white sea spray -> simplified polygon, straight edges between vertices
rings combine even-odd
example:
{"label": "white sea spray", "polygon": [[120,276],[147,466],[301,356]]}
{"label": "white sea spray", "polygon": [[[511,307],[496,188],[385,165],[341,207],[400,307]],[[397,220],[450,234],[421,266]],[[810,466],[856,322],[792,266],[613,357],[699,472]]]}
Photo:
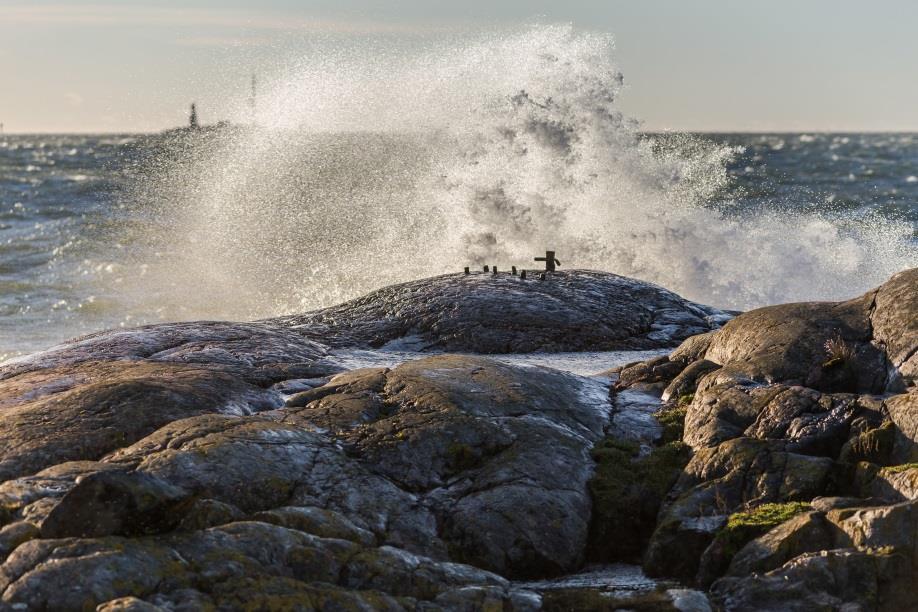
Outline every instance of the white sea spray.
{"label": "white sea spray", "polygon": [[250,318],[275,315],[328,305],[392,283],[484,264],[531,266],[533,256],[553,247],[565,267],[595,268],[652,281],[700,302],[740,309],[793,300],[849,298],[879,283],[898,270],[918,263],[909,225],[882,218],[837,219],[780,207],[733,215],[729,204],[709,205],[729,183],[726,164],[737,151],[691,137],[645,138],[639,124],[616,109],[624,78],[615,65],[611,35],[579,31],[568,25],[536,25],[396,46],[383,38],[352,47],[326,46],[294,65],[261,96],[258,129],[239,130],[212,144],[192,162],[165,163],[137,193],[137,198],[160,203],[163,232],[143,237],[149,248],[136,250],[145,267],[143,277],[126,275],[125,292],[135,291],[138,303],[172,317]]}

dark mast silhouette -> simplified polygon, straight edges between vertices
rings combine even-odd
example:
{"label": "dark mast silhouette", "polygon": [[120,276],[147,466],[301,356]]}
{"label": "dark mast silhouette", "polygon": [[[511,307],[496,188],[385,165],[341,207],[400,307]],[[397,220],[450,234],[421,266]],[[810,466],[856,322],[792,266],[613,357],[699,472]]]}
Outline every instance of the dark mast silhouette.
{"label": "dark mast silhouette", "polygon": [[189,121],[189,129],[197,129],[200,127],[198,121],[196,107],[195,103],[192,103],[191,106]]}

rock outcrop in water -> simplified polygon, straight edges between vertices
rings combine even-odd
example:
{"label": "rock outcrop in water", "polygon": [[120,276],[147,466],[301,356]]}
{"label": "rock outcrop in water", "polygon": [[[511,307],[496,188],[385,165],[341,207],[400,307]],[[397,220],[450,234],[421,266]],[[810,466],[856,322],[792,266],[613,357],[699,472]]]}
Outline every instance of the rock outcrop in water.
{"label": "rock outcrop in water", "polygon": [[407,340],[425,349],[481,353],[512,353],[646,349],[666,347],[695,334],[706,332],[730,318],[725,312],[690,302],[661,287],[612,274],[589,271],[554,272],[547,283],[532,276],[525,280],[508,274],[447,275],[388,287],[341,305],[281,320],[308,336],[329,345],[380,347],[388,343]]}
{"label": "rock outcrop in water", "polygon": [[[391,287],[331,309],[256,323],[181,323],[97,334],[0,367],[0,606],[10,609],[469,609],[709,609],[705,595],[666,584],[622,598],[603,596],[601,588],[553,591],[528,581],[571,574],[590,562],[643,561],[646,571],[710,593],[710,605],[728,610],[836,609],[848,603],[868,611],[915,607],[918,470],[918,394],[918,269],[850,302],[775,306],[743,314],[718,329],[732,315],[687,301],[658,287],[608,274],[574,271],[526,281],[507,275],[452,275]],[[672,354],[621,368],[611,395],[608,378],[586,377],[523,363],[511,365],[480,353],[667,348],[685,340]],[[347,368],[349,350],[418,350],[389,367]],[[609,369],[599,352],[595,372]]]}

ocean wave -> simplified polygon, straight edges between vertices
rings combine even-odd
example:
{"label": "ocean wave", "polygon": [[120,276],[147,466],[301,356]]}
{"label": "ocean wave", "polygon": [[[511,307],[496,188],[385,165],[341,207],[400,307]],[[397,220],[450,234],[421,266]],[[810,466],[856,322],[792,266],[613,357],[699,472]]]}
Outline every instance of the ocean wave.
{"label": "ocean wave", "polygon": [[[736,214],[735,205],[721,195],[732,183],[727,167],[739,150],[694,137],[645,138],[638,123],[616,108],[624,79],[615,65],[612,36],[581,32],[568,25],[535,25],[429,44],[413,50],[333,51],[309,58],[278,82],[261,106],[262,129],[241,131],[186,163],[171,158],[134,196],[140,201],[167,201],[158,225],[166,229],[151,247],[157,254],[137,291],[138,303],[158,295],[167,310],[183,316],[263,317],[330,304],[385,284],[487,263],[522,266],[548,247],[557,251],[565,266],[597,268],[656,282],[694,299],[719,306],[744,309],[775,302],[849,297],[877,284],[899,269],[918,263],[910,224],[868,215],[828,216],[781,205]],[[784,138],[774,137],[771,148],[790,146]],[[817,136],[794,139],[805,146]]]}

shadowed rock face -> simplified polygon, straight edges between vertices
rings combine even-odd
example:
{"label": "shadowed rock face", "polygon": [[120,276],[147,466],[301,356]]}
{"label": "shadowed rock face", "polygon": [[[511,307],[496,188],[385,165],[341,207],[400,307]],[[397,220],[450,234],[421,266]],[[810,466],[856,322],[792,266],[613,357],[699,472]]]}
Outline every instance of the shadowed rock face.
{"label": "shadowed rock face", "polygon": [[575,270],[551,273],[543,282],[531,276],[525,280],[506,274],[448,275],[387,287],[345,304],[303,315],[275,320],[302,330],[307,336],[333,345],[378,347],[407,337],[425,348],[476,353],[548,352],[598,350],[645,349],[673,346],[687,337],[713,329],[731,316],[719,310],[692,303],[658,286],[607,273]]}
{"label": "shadowed rock face", "polygon": [[[669,356],[628,367],[621,374],[619,388],[666,388],[666,398],[684,397],[684,441],[694,449],[694,455],[664,505],[645,558],[646,569],[652,574],[676,576],[711,587],[714,603],[725,610],[791,610],[828,609],[900,610],[918,607],[913,587],[918,571],[915,542],[914,510],[918,453],[915,354],[918,344],[918,270],[907,270],[863,296],[845,302],[788,304],[768,307],[741,314],[717,331],[690,339]],[[799,508],[813,509],[786,521]]]}
{"label": "shadowed rock face", "polygon": [[918,565],[918,502],[910,501],[883,506],[844,507],[800,515],[746,545],[734,560],[729,576],[714,583],[713,594],[725,609],[810,610],[823,606],[835,609],[912,610],[918,602],[914,589]]}
{"label": "shadowed rock face", "polygon": [[41,535],[47,539],[71,537],[94,537],[112,535],[141,535],[167,532],[176,528],[186,510],[182,507],[189,505],[190,497],[186,492],[164,481],[143,473],[106,470],[85,476],[68,492],[43,521]]}
{"label": "shadowed rock face", "polygon": [[732,514],[746,507],[778,502],[808,500],[825,492],[833,462],[829,458],[804,456],[788,452],[783,442],[768,442],[746,438],[735,438],[716,447],[697,452],[670,493],[672,499],[661,512],[658,524],[645,556],[645,567],[651,575],[676,577],[688,583],[693,583],[703,555]]}
{"label": "shadowed rock face", "polygon": [[871,317],[875,342],[884,349],[891,365],[907,384],[914,385],[918,377],[918,292],[915,287],[918,282],[918,269],[911,269],[898,274],[876,291]]}
{"label": "shadowed rock face", "polygon": [[5,604],[26,604],[29,608],[59,610],[82,609],[97,602],[107,602],[128,596],[141,597],[168,608],[180,603],[198,609],[219,606],[223,609],[382,609],[399,610],[414,608],[416,600],[431,600],[471,584],[490,589],[497,602],[513,602],[508,583],[497,575],[465,566],[437,562],[390,548],[365,548],[348,541],[322,538],[275,525],[257,522],[239,522],[209,530],[139,540],[116,537],[88,539],[34,540],[21,545],[0,569],[0,586]]}

